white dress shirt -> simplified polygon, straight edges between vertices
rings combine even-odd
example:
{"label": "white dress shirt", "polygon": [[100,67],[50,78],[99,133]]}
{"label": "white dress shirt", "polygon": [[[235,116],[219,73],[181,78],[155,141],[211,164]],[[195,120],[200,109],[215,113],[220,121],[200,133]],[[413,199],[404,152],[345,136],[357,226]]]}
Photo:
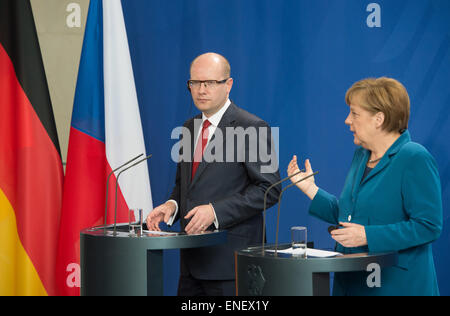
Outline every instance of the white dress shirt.
{"label": "white dress shirt", "polygon": [[[208,128],[208,141],[206,147],[211,139],[211,138],[219,124],[224,114],[232,102],[228,98],[223,107],[219,111],[208,118],[202,112],[202,127],[205,120],[207,120],[212,124]],[[176,216],[178,212],[178,203],[174,200],[167,200],[175,204],[176,208],[175,212],[169,220],[167,225],[171,226],[173,223]],[[215,211],[213,206],[211,203],[209,204],[212,208],[214,213],[215,219],[213,223],[217,229],[219,229],[219,225]],[[199,128],[194,146],[195,149],[202,132],[202,128]]]}

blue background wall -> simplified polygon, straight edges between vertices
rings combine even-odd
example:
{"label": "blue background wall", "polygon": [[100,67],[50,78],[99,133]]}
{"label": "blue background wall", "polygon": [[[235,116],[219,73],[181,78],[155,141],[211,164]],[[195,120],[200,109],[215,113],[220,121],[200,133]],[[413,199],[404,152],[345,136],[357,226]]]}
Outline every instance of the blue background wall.
{"label": "blue background wall", "polygon": [[[339,196],[355,148],[349,128],[343,123],[349,110],[344,100],[345,91],[356,81],[368,77],[390,76],[398,79],[406,86],[411,98],[410,131],[414,140],[424,145],[437,160],[441,177],[444,209],[444,226],[441,238],[434,243],[434,253],[441,294],[450,296],[450,223],[449,219],[450,191],[450,114],[450,0],[366,0],[208,0],[123,0],[123,5],[144,129],[147,151],[154,154],[149,166],[154,205],[158,205],[168,198],[174,182],[176,164],[170,160],[171,147],[177,141],[170,139],[171,131],[197,112],[185,87],[189,76],[189,65],[193,58],[202,53],[210,51],[221,53],[228,58],[231,64],[234,83],[230,98],[240,106],[264,119],[272,126],[280,127],[280,172],[285,177],[287,165],[294,153],[302,160],[310,158],[314,170],[320,171],[315,183],[331,193]],[[284,195],[280,228],[280,242],[290,242],[289,228],[294,225],[308,226],[309,240],[314,240],[319,248],[332,248],[334,244],[327,232],[328,225],[307,215],[309,201],[299,190],[293,189]],[[168,251],[165,255],[165,295],[175,295],[178,278],[178,251]],[[366,21],[371,12],[366,9],[371,2],[381,6],[381,27],[369,27]],[[275,242],[275,224],[268,224],[268,242]],[[268,223],[276,223],[276,209],[268,211]]]}

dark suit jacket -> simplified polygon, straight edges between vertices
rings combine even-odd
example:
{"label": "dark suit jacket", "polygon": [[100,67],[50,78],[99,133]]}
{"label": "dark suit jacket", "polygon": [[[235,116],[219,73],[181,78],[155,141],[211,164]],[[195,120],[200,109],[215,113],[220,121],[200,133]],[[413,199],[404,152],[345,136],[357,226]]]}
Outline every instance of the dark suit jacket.
{"label": "dark suit jacket", "polygon": [[[201,162],[192,181],[191,178],[192,162],[179,161],[177,168],[176,183],[170,198],[178,202],[179,210],[176,219],[180,219],[182,231],[186,226],[188,221],[184,219],[185,215],[196,206],[211,203],[214,208],[219,225],[219,229],[227,229],[227,243],[217,246],[180,250],[181,275],[190,274],[197,279],[212,280],[230,280],[235,278],[234,261],[234,251],[246,248],[250,245],[262,244],[262,213],[265,190],[273,183],[280,179],[278,169],[272,173],[261,173],[261,166],[270,164],[263,164],[258,154],[257,161],[251,160],[250,156],[248,138],[245,144],[239,144],[235,138],[234,145],[235,156],[233,161],[226,161],[225,148],[223,154],[223,162]],[[210,150],[219,128],[222,132],[224,147],[227,141],[226,127],[241,127],[245,129],[254,126],[256,131],[261,127],[266,127],[269,131],[268,136],[258,140],[266,143],[269,151],[271,147],[271,139],[270,128],[266,122],[231,103],[221,120],[205,151]],[[195,140],[197,133],[194,129],[194,119],[201,120],[201,114],[185,122],[184,127],[190,130],[191,144],[191,153],[193,153]],[[268,195],[267,202],[267,207],[274,205],[280,192],[281,186],[273,188]],[[245,161],[237,162],[237,154],[246,153]],[[209,230],[215,230],[214,225],[210,225]]]}

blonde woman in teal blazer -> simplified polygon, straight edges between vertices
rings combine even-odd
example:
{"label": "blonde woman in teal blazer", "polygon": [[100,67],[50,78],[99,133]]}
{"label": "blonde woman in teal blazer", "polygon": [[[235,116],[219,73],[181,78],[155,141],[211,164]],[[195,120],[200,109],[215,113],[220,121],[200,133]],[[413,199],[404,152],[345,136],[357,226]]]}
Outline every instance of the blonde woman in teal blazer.
{"label": "blonde woman in teal blazer", "polygon": [[[347,91],[346,101],[350,108],[350,112],[345,122],[354,134],[354,142],[358,147],[355,152],[352,163],[339,199],[317,187],[313,178],[297,185],[312,201],[309,211],[311,215],[333,224],[343,226],[332,232],[332,237],[337,243],[337,251],[345,254],[367,252],[373,253],[390,252],[398,252],[398,266],[382,269],[380,287],[369,287],[366,280],[371,272],[335,273],[333,295],[439,295],[431,243],[439,237],[442,229],[442,205],[440,180],[435,160],[425,148],[419,144],[412,142],[407,127],[409,116],[409,98],[405,88],[396,79],[384,78],[362,80],[356,83]],[[288,175],[292,174],[299,170],[296,155],[288,166]],[[306,171],[293,178],[293,182],[312,172],[311,163],[306,159],[305,166]]]}

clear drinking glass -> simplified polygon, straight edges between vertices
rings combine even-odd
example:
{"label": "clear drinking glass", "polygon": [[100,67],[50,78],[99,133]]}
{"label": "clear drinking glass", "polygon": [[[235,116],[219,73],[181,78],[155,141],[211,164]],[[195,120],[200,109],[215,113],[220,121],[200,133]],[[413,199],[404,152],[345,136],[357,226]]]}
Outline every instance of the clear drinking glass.
{"label": "clear drinking glass", "polygon": [[292,244],[293,252],[292,256],[298,257],[301,258],[306,258],[307,240],[307,227],[296,226],[291,228]]}
{"label": "clear drinking glass", "polygon": [[143,226],[143,210],[141,209],[130,209],[129,212],[129,236],[134,237],[138,237],[142,236]]}

